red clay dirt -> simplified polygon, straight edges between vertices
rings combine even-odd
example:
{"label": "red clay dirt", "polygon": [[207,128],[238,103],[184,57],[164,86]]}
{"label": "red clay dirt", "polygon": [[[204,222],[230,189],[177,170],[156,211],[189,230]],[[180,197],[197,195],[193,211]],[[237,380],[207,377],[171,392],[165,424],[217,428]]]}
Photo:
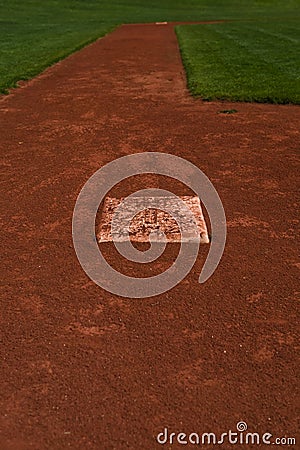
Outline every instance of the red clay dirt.
{"label": "red clay dirt", "polygon": [[[299,107],[221,102],[204,102],[190,98],[188,93],[173,25],[126,25],[49,69],[40,76],[1,100],[1,144],[3,172],[2,216],[3,278],[1,305],[1,355],[0,450],[87,449],[161,449],[155,438],[166,426],[170,432],[220,433],[236,429],[236,422],[245,421],[250,432],[271,433],[274,437],[295,437],[297,429],[297,319],[296,300],[299,293],[296,231],[299,226],[296,192],[299,169],[297,154],[299,147]],[[157,297],[135,300],[113,296],[90,281],[81,268],[72,245],[71,222],[76,199],[84,183],[98,168],[118,157],[140,151],[160,151],[182,156],[200,167],[213,182],[223,202],[228,222],[228,240],[223,258],[215,274],[203,285],[197,283],[207,247],[201,247],[199,259],[189,276],[172,290]],[[122,196],[141,187],[166,187],[181,195],[189,195],[184,187],[175,182],[146,175],[112,189],[112,196]],[[132,274],[137,269],[121,260],[108,242],[105,250],[115,267]],[[171,263],[177,250],[171,243],[161,266]],[[225,116],[218,111],[233,108],[239,111]],[[256,449],[260,444],[235,446]],[[177,443],[164,448],[183,448]],[[230,448],[228,443],[213,448]]]}

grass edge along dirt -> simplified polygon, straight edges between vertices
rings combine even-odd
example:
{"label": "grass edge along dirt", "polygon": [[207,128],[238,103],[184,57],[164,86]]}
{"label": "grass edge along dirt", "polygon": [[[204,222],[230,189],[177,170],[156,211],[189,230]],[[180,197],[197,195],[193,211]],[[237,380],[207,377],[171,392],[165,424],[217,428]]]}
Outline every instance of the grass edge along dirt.
{"label": "grass edge along dirt", "polygon": [[215,24],[176,26],[176,32],[179,43],[181,55],[187,78],[187,84],[191,94],[204,100],[223,100],[283,104],[300,104],[300,55],[299,46],[300,36],[298,31],[299,23],[293,19],[285,22],[275,21],[236,22]]}
{"label": "grass edge along dirt", "polygon": [[0,71],[0,94],[9,94],[10,90],[18,87],[18,83],[22,81],[27,81],[32,79],[40,74],[48,68],[63,60],[72,54],[103,37],[113,31],[119,25],[111,25],[109,26],[105,26],[102,31],[93,36],[86,37],[81,40],[78,39],[77,42],[71,43],[65,47],[61,46],[56,47],[40,54],[36,61],[32,64],[27,65],[14,73],[7,79],[3,82]]}
{"label": "grass edge along dirt", "polygon": [[300,5],[300,0],[232,0],[217,0],[213,2],[209,0],[150,0],[146,3],[142,0],[127,0],[123,2],[116,0],[49,0],[42,2],[38,0],[0,0],[0,93],[7,93],[9,89],[17,86],[18,81],[31,79],[50,66],[92,42],[104,36],[122,23],[135,23],[165,21],[238,20],[268,18],[289,20],[295,16],[295,6]]}

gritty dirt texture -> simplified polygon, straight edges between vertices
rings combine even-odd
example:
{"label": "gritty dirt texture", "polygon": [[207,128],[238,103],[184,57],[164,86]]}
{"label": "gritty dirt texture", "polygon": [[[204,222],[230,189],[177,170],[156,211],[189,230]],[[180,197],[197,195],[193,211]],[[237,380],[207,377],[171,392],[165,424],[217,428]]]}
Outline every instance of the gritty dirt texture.
{"label": "gritty dirt texture", "polygon": [[[299,267],[297,256],[297,232],[299,225],[297,195],[299,135],[299,107],[221,102],[208,103],[192,99],[188,93],[173,25],[126,25],[49,69],[43,74],[1,100],[2,208],[1,239],[4,283],[1,288],[1,367],[0,430],[1,450],[88,449],[157,449],[156,435],[166,427],[171,432],[223,432],[236,429],[237,421],[244,420],[251,432],[271,432],[274,437],[295,436],[297,428],[297,302]],[[157,297],[133,300],[116,296],[104,291],[89,280],[81,268],[72,245],[71,225],[73,209],[80,190],[89,177],[100,167],[118,157],[141,151],[167,152],[186,158],[204,171],[214,184],[222,200],[227,217],[228,239],[223,259],[214,275],[202,286],[197,281],[209,246],[200,246],[200,256],[191,273],[174,289]],[[178,195],[192,195],[185,187],[172,180],[146,175],[119,184],[108,194],[113,197],[124,196],[140,188],[157,187],[170,190]],[[152,274],[146,267],[138,268],[120,257],[110,243],[105,243],[105,252],[116,268],[130,274]],[[178,250],[177,244],[170,244],[154,269],[170,264]],[[234,108],[239,112],[231,115],[217,114],[221,110]],[[183,448],[178,443],[164,448]],[[255,443],[244,448],[261,448]]]}

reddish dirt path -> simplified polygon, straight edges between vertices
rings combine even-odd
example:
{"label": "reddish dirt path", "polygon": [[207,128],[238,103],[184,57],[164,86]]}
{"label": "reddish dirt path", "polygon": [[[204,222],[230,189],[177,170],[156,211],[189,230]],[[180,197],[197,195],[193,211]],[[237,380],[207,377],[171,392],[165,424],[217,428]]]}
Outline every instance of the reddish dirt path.
{"label": "reddish dirt path", "polygon": [[[296,436],[296,300],[299,269],[296,252],[296,230],[298,226],[296,196],[298,173],[296,151],[299,146],[299,107],[194,101],[187,92],[173,26],[127,25],[60,63],[1,101],[1,150],[3,155],[2,238],[4,261],[1,312],[1,381],[0,412],[1,450],[54,449],[160,449],[154,438],[166,426],[171,431],[222,433],[234,428],[239,420],[247,421],[250,432],[269,432],[276,436]],[[228,241],[222,261],[213,277],[202,286],[196,283],[205,255],[201,256],[192,273],[178,286],[164,295],[144,300],[122,299],[105,292],[91,282],[82,271],[72,247],[71,224],[73,208],[80,189],[95,170],[114,158],[139,151],[163,151],[185,157],[200,167],[214,183],[224,204],[228,221]],[[146,183],[165,187],[165,181],[146,176]],[[234,107],[239,111],[233,115],[218,114],[219,110]],[[129,186],[116,189],[117,193],[126,194]],[[175,251],[172,247],[165,258],[171,260]],[[107,253],[114,259],[113,249],[107,246]],[[183,193],[183,187],[168,185]],[[258,449],[257,444],[244,447]],[[140,178],[130,188],[138,186]]]}

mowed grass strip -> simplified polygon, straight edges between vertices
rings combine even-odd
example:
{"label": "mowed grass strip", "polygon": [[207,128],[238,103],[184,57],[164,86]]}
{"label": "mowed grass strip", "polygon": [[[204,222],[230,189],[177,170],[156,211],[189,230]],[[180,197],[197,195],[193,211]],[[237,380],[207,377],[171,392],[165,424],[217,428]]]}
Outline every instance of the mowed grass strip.
{"label": "mowed grass strip", "polygon": [[180,46],[183,63],[186,69],[188,86],[192,95],[201,97],[206,100],[220,99],[238,101],[275,103],[282,104],[291,103],[300,104],[300,76],[299,22],[295,20],[289,20],[284,22],[277,21],[269,22],[249,22],[178,26],[176,30]]}
{"label": "mowed grass strip", "polygon": [[194,21],[218,19],[273,18],[289,18],[294,16],[294,12],[300,0],[168,0],[16,0],[0,0],[0,93],[16,85],[17,81],[31,78],[52,64],[78,49],[104,35],[121,23],[137,23],[161,21]]}
{"label": "mowed grass strip", "polygon": [[44,69],[100,37],[108,33],[114,28],[112,23],[103,23],[99,17],[95,17],[91,8],[83,4],[76,7],[72,6],[70,2],[62,2],[21,1],[11,0],[4,5],[0,2],[0,92],[6,93],[9,88],[14,87],[19,80],[27,80],[42,72]]}

